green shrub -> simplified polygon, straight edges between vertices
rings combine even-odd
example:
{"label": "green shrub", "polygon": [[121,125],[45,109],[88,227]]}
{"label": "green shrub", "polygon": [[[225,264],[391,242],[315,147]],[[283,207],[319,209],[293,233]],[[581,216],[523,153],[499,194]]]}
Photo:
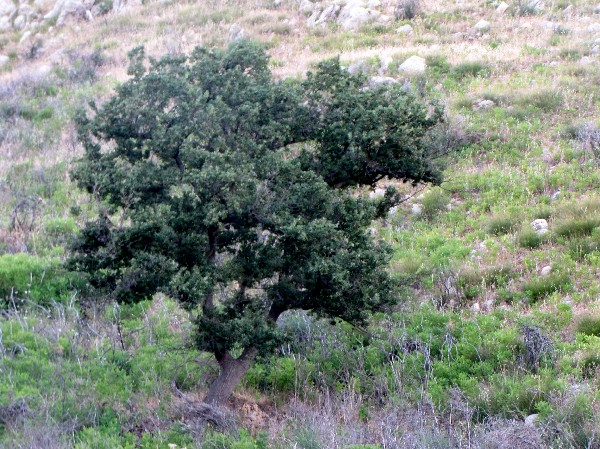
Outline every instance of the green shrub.
{"label": "green shrub", "polygon": [[567,238],[591,235],[594,230],[600,225],[600,221],[596,218],[589,218],[587,219],[574,219],[566,221],[563,221],[556,226],[554,231],[556,235]]}
{"label": "green shrub", "polygon": [[532,279],[522,285],[522,290],[527,297],[533,302],[535,302],[556,292],[562,292],[567,290],[571,284],[570,278],[564,274],[554,274],[549,276]]}
{"label": "green shrub", "polygon": [[563,95],[559,92],[555,90],[541,90],[530,94],[525,95],[518,100],[518,103],[523,107],[527,108],[532,107],[546,113],[554,112],[557,110],[563,105],[564,101]]}
{"label": "green shrub", "polygon": [[447,59],[446,55],[430,55],[426,57],[427,69],[435,76],[440,76],[449,73],[451,69],[451,66]]}
{"label": "green shrub", "polygon": [[517,242],[519,246],[523,248],[532,249],[536,248],[542,244],[544,237],[538,234],[534,231],[530,229],[526,229],[520,233],[517,237]]}
{"label": "green shrub", "polygon": [[428,220],[430,220],[434,218],[442,212],[445,211],[450,201],[450,197],[446,192],[441,189],[436,188],[429,191],[424,197],[421,202],[422,209],[421,214],[422,217]]}
{"label": "green shrub", "polygon": [[30,299],[40,304],[47,304],[54,300],[59,300],[65,297],[72,289],[73,276],[61,269],[59,260],[53,259],[44,259],[27,254],[0,255],[0,303],[6,304],[12,296],[15,300]]}
{"label": "green shrub", "polygon": [[591,237],[576,239],[572,239],[569,243],[569,250],[571,255],[577,260],[585,260],[587,256],[588,256],[596,252],[600,251],[600,233],[593,232]]}
{"label": "green shrub", "polygon": [[595,336],[600,337],[600,317],[596,316],[586,315],[588,316],[581,317],[576,326],[576,332],[586,335],[591,335]]}
{"label": "green shrub", "polygon": [[513,217],[504,215],[500,215],[491,218],[486,225],[485,228],[488,233],[496,236],[506,234],[513,231],[518,221]]}
{"label": "green shrub", "polygon": [[464,79],[468,77],[485,76],[490,73],[490,68],[488,65],[478,61],[473,61],[469,62],[464,62],[457,65],[452,68],[450,74],[453,78],[459,81]]}

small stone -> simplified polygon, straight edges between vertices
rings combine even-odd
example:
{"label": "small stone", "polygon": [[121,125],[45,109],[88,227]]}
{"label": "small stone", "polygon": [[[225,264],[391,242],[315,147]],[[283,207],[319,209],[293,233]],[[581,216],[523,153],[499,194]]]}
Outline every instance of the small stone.
{"label": "small stone", "polygon": [[483,33],[489,30],[490,28],[490,24],[488,21],[484,20],[480,20],[474,27],[475,30],[480,33]]}
{"label": "small stone", "polygon": [[555,201],[560,197],[561,193],[561,189],[558,189],[557,191],[552,194],[551,199],[553,201]]}
{"label": "small stone", "polygon": [[300,3],[300,8],[299,6],[300,12],[301,12],[305,14],[309,14],[313,12],[315,8],[315,4],[308,0],[302,0]]}
{"label": "small stone", "polygon": [[481,310],[481,308],[478,302],[475,302],[471,307],[471,309],[473,313],[479,313]]}
{"label": "small stone", "polygon": [[411,56],[399,66],[398,71],[402,72],[414,74],[420,74],[425,72],[427,67],[425,59],[418,56]]}
{"label": "small stone", "polygon": [[369,198],[373,199],[376,198],[380,198],[384,197],[386,190],[381,188],[376,188],[375,190],[370,192],[369,194]]}
{"label": "small stone", "polygon": [[599,14],[600,14],[600,3],[596,5],[594,9],[594,13]]}
{"label": "small stone", "polygon": [[541,23],[541,27],[544,29],[549,30],[555,30],[557,29],[559,25],[557,23],[550,21],[544,21]]}
{"label": "small stone", "polygon": [[542,275],[540,276],[547,276],[551,273],[552,269],[552,267],[550,266],[544,266],[541,270],[540,274]]}
{"label": "small stone", "polygon": [[476,100],[473,104],[473,109],[474,111],[485,110],[495,106],[495,104],[492,100],[482,99],[478,99],[480,100]]}
{"label": "small stone", "polygon": [[594,62],[593,59],[588,56],[583,56],[579,61],[580,64],[584,65],[588,65],[593,63]]}
{"label": "small stone", "polygon": [[385,84],[394,84],[398,82],[397,80],[391,77],[377,76],[375,76],[370,79],[369,84],[372,86],[380,85]]}
{"label": "small stone", "polygon": [[411,213],[415,215],[418,215],[422,213],[422,206],[419,204],[413,204],[411,207]]}
{"label": "small stone", "polygon": [[31,31],[28,31],[24,32],[20,40],[19,39],[19,43],[22,43],[29,39],[31,37],[32,33]]}
{"label": "small stone", "polygon": [[533,230],[539,235],[540,235],[544,234],[548,232],[548,224],[546,220],[544,219],[537,219],[533,221],[530,224]]}
{"label": "small stone", "polygon": [[0,55],[0,68],[9,62],[10,59],[9,56],[4,55]]}
{"label": "small stone", "polygon": [[242,28],[237,24],[232,24],[229,29],[229,39],[230,41],[234,41],[242,39],[244,39],[246,36],[245,30]]}
{"label": "small stone", "polygon": [[501,2],[496,9],[496,11],[498,14],[502,14],[506,12],[509,7],[509,5],[505,2]]}
{"label": "small stone", "polygon": [[537,414],[531,414],[526,417],[524,421],[525,426],[531,427],[535,427],[539,419],[539,415]]}
{"label": "small stone", "polygon": [[413,33],[413,28],[410,24],[406,24],[396,29],[396,33],[401,34],[409,34]]}
{"label": "small stone", "polygon": [[572,14],[574,11],[574,6],[571,4],[570,4],[563,10],[563,14],[564,16],[568,16]]}
{"label": "small stone", "polygon": [[486,311],[491,311],[494,305],[494,301],[491,299],[487,300],[483,303],[483,309]]}
{"label": "small stone", "polygon": [[24,28],[26,24],[26,20],[25,16],[21,15],[20,15],[16,17],[13,23],[13,28],[17,30],[20,30]]}
{"label": "small stone", "polygon": [[389,56],[386,56],[381,58],[381,62],[378,74],[381,75],[388,71],[390,65],[393,61],[393,58]]}
{"label": "small stone", "polygon": [[592,23],[594,24],[590,24],[587,29],[590,33],[595,33],[600,32],[600,23]]}

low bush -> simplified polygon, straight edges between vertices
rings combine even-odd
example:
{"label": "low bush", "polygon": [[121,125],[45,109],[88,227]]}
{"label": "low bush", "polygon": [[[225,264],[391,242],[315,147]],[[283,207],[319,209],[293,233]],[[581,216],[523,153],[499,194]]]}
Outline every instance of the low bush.
{"label": "low bush", "polygon": [[450,74],[453,78],[459,81],[469,77],[485,76],[490,74],[490,66],[484,63],[478,61],[462,62],[451,69]]}
{"label": "low bush", "polygon": [[55,300],[64,299],[73,289],[75,278],[60,267],[60,261],[56,259],[44,259],[27,254],[5,254],[0,257],[0,304],[8,305],[12,299],[17,303],[24,299],[29,299],[39,304],[48,304]]}
{"label": "low bush", "polygon": [[522,290],[523,292],[531,302],[535,302],[548,296],[556,292],[564,292],[571,286],[571,280],[566,274],[555,274],[547,276],[533,279],[526,282],[522,285]]}
{"label": "low bush", "polygon": [[442,212],[446,210],[447,207],[450,202],[450,198],[448,194],[444,191],[438,188],[429,191],[423,198],[421,202],[422,210],[420,215],[425,219],[430,220],[434,218]]}
{"label": "low bush", "polygon": [[517,225],[517,221],[514,217],[505,215],[499,215],[491,218],[488,222],[485,227],[486,232],[493,235],[503,235],[512,232]]}
{"label": "low bush", "polygon": [[534,231],[530,229],[527,229],[519,233],[516,240],[519,246],[523,248],[532,249],[536,248],[541,245],[544,240],[544,236],[538,234]]}
{"label": "low bush", "polygon": [[591,235],[594,230],[600,226],[600,220],[596,218],[588,218],[586,219],[577,219],[565,220],[556,225],[554,231],[557,236],[568,238],[586,236]]}
{"label": "low bush", "polygon": [[588,315],[580,318],[576,326],[576,332],[586,335],[591,335],[595,336],[600,337],[600,316],[594,316]]}

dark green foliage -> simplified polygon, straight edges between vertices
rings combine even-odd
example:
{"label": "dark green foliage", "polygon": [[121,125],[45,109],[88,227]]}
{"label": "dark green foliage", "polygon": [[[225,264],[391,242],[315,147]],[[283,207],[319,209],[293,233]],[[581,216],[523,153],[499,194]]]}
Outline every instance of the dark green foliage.
{"label": "dark green foliage", "polygon": [[543,235],[539,235],[534,231],[530,229],[527,229],[518,234],[517,238],[517,242],[519,246],[524,248],[531,249],[536,248],[541,245],[544,240]]}
{"label": "dark green foliage", "polygon": [[581,333],[585,335],[591,335],[595,336],[600,337],[600,317],[591,316],[587,316],[581,317],[576,326],[576,332]]}
{"label": "dark green foliage", "polygon": [[13,304],[18,305],[24,300],[30,299],[38,304],[45,305],[54,300],[65,298],[74,290],[73,284],[75,277],[62,269],[58,260],[44,259],[26,254],[0,255],[0,307],[5,307]]}
{"label": "dark green foliage", "polygon": [[394,283],[385,269],[391,251],[366,230],[372,220],[383,216],[401,197],[391,188],[378,200],[356,195],[350,188],[365,185],[371,186],[384,177],[414,182],[440,182],[440,173],[427,152],[424,138],[441,116],[428,116],[427,108],[398,86],[365,88],[366,79],[343,71],[337,59],[322,63],[302,83],[273,81],[265,52],[256,45],[241,40],[224,52],[197,48],[190,57],[174,56],[152,61],[147,69],[142,48],[131,52],[130,80],[91,118],[79,116],[80,134],[86,154],[73,174],[79,185],[104,202],[99,219],[86,225],[74,245],[69,267],[85,273],[96,294],[110,295],[120,302],[135,302],[162,291],[196,313],[196,347],[213,352],[221,362],[231,350],[271,351],[283,336],[275,325],[276,318],[287,309],[305,309],[324,316],[356,323],[364,320],[369,312],[396,302]]}
{"label": "dark green foliage", "polygon": [[575,219],[567,221],[564,221],[558,224],[555,229],[555,234],[559,236],[568,238],[573,237],[590,235],[600,224],[600,220],[593,218],[587,219]]}
{"label": "dark green foliage", "polygon": [[534,302],[544,298],[557,291],[561,292],[567,290],[571,284],[569,277],[565,274],[553,274],[548,276],[532,279],[524,284],[523,283],[522,290],[529,299],[530,301]]}
{"label": "dark green foliage", "polygon": [[425,219],[430,220],[434,218],[442,212],[446,210],[447,207],[450,202],[450,196],[444,191],[438,188],[430,191],[423,197],[421,202],[422,210],[420,215]]}
{"label": "dark green foliage", "polygon": [[509,233],[513,231],[517,223],[517,221],[514,217],[501,215],[503,216],[496,216],[491,218],[486,225],[485,228],[487,232],[493,235],[501,235]]}
{"label": "dark green foliage", "polygon": [[454,66],[450,72],[451,76],[459,81],[467,77],[486,76],[490,74],[490,67],[482,62],[476,61],[469,62],[464,62]]}

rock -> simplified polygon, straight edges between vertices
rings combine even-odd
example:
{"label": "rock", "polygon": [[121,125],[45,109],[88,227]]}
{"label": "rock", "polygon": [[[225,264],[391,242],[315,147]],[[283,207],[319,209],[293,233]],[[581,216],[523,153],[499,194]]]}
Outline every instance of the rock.
{"label": "rock", "polygon": [[381,6],[382,4],[380,0],[370,0],[367,2],[367,6],[370,8],[376,8]]}
{"label": "rock", "polygon": [[56,22],[57,26],[62,26],[67,18],[71,16],[78,18],[84,18],[87,8],[81,0],[58,0],[50,12],[43,18],[47,20],[57,19]]}
{"label": "rock", "polygon": [[542,235],[548,232],[548,224],[546,220],[544,219],[537,219],[533,221],[530,224],[532,228],[538,235]]}
{"label": "rock", "polygon": [[6,31],[10,30],[12,26],[11,25],[9,18],[10,17],[5,16],[1,16],[0,19],[0,31]]}
{"label": "rock", "polygon": [[509,5],[505,2],[501,2],[496,9],[496,12],[499,14],[504,14],[507,10],[509,7]]}
{"label": "rock", "polygon": [[534,427],[536,426],[539,419],[539,415],[537,414],[531,414],[526,417],[524,421],[525,425],[526,426],[530,427]]}
{"label": "rock", "polygon": [[411,25],[407,24],[396,29],[396,33],[401,34],[412,34],[413,32],[413,28]]}
{"label": "rock", "polygon": [[0,55],[0,68],[9,62],[10,59],[9,56],[4,55]]}
{"label": "rock", "polygon": [[478,302],[475,302],[471,307],[471,311],[474,313],[479,313],[481,310],[481,308]]}
{"label": "rock", "polygon": [[279,7],[281,5],[282,1],[283,0],[274,0],[273,2],[273,6],[275,7]]}
{"label": "rock", "polygon": [[229,29],[229,41],[232,42],[238,40],[243,39],[246,37],[246,33],[244,29],[242,28],[237,24],[232,24]]}
{"label": "rock", "polygon": [[12,0],[0,0],[0,16],[10,16],[18,9],[15,5]]}
{"label": "rock", "polygon": [[473,109],[474,111],[485,110],[495,106],[495,104],[492,100],[482,99],[478,99],[480,100],[476,100],[473,104]]}
{"label": "rock", "polygon": [[313,26],[326,24],[327,22],[335,20],[336,17],[341,8],[339,5],[334,4],[327,7],[323,10],[319,8],[314,9],[312,14],[307,21],[307,26]]}
{"label": "rock", "polygon": [[364,7],[364,3],[359,0],[350,0],[341,10],[338,17],[338,22],[341,27],[346,30],[355,30],[368,23],[376,20],[380,17],[381,13],[376,10]]}
{"label": "rock", "polygon": [[550,266],[544,266],[541,270],[540,272],[541,276],[548,276],[552,270],[552,267]]}
{"label": "rock", "polygon": [[370,78],[369,83],[371,86],[375,86],[385,84],[394,84],[398,82],[396,79],[390,77],[380,76],[373,76],[375,77]]}
{"label": "rock", "polygon": [[31,37],[32,33],[31,31],[26,31],[22,36],[20,40],[19,41],[20,44],[26,41]]}
{"label": "rock", "polygon": [[412,74],[420,74],[425,72],[427,67],[425,59],[415,55],[410,57],[401,64],[398,69],[401,72]]}
{"label": "rock", "polygon": [[595,55],[600,54],[600,47],[599,45],[595,45],[591,48],[590,53]]}
{"label": "rock", "polygon": [[413,204],[411,207],[411,213],[415,215],[418,215],[422,213],[422,206],[419,204]]}
{"label": "rock", "polygon": [[573,14],[574,10],[574,6],[571,4],[570,3],[563,11],[563,16],[569,16]]}
{"label": "rock", "polygon": [[482,33],[489,31],[490,27],[490,23],[488,21],[484,20],[480,20],[474,27],[475,31]]}
{"label": "rock", "polygon": [[380,67],[378,72],[380,76],[381,75],[382,75],[388,71],[389,67],[392,63],[393,62],[393,58],[389,56],[385,56],[381,58],[381,62]]}
{"label": "rock", "polygon": [[558,189],[557,191],[552,194],[551,199],[553,201],[555,201],[560,197],[561,193],[561,189]]}
{"label": "rock", "polygon": [[600,32],[600,23],[592,23],[594,24],[590,24],[587,29],[590,33],[596,33]]}
{"label": "rock", "polygon": [[594,13],[599,14],[600,14],[600,3],[596,5],[594,9]]}
{"label": "rock", "polygon": [[380,198],[384,197],[386,190],[381,188],[377,188],[373,191],[369,192],[369,198],[374,199],[376,198]]}
{"label": "rock", "polygon": [[299,11],[305,14],[310,14],[314,11],[315,7],[315,4],[308,0],[303,0],[300,2]]}
{"label": "rock", "polygon": [[369,71],[370,71],[370,65],[364,60],[360,60],[352,63],[348,66],[346,70],[351,74],[354,75],[361,73],[365,73]]}
{"label": "rock", "polygon": [[26,24],[26,20],[25,16],[21,15],[18,15],[13,22],[13,28],[17,30],[20,30],[24,28]]}
{"label": "rock", "polygon": [[585,65],[593,64],[594,60],[588,56],[583,56],[579,61],[580,64]]}
{"label": "rock", "polygon": [[486,311],[491,311],[494,305],[494,301],[491,299],[487,300],[483,303],[483,309]]}
{"label": "rock", "polygon": [[549,21],[543,21],[542,23],[541,21],[541,26],[543,29],[550,30],[554,30],[558,29],[559,26],[560,25],[555,22]]}

